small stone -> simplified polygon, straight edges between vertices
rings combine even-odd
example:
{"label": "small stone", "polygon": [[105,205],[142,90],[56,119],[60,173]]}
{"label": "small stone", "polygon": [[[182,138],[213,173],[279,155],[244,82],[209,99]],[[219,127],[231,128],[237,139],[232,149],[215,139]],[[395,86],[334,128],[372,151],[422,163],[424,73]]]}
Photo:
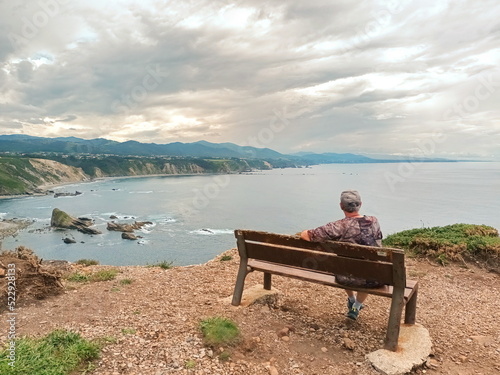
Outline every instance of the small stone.
{"label": "small stone", "polygon": [[439,363],[434,359],[429,358],[426,362],[425,365],[426,367],[431,369],[435,369],[439,367]]}
{"label": "small stone", "polygon": [[348,338],[344,338],[343,341],[344,346],[348,349],[350,350],[354,350],[355,346],[355,345],[354,341]]}
{"label": "small stone", "polygon": [[281,340],[285,342],[289,342],[290,341],[290,337],[288,336],[283,336],[282,335]]}
{"label": "small stone", "polygon": [[463,355],[462,354],[459,358],[460,362],[465,362],[467,361],[467,357]]}
{"label": "small stone", "polygon": [[321,350],[324,354],[325,353],[329,350],[325,347],[322,347]]}
{"label": "small stone", "polygon": [[279,375],[279,373],[276,367],[272,366],[270,366],[269,369],[269,374],[272,375]]}
{"label": "small stone", "polygon": [[286,327],[282,329],[278,332],[278,337],[288,336],[290,331],[291,330],[287,327]]}

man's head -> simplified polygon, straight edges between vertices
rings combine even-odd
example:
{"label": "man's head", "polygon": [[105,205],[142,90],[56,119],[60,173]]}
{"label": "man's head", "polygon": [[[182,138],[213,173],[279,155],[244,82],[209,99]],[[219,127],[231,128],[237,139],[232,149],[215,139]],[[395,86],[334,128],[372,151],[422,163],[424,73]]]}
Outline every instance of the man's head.
{"label": "man's head", "polygon": [[354,190],[346,190],[348,191],[343,191],[341,194],[340,202],[340,206],[343,211],[350,212],[358,212],[362,204],[360,196],[358,192]]}

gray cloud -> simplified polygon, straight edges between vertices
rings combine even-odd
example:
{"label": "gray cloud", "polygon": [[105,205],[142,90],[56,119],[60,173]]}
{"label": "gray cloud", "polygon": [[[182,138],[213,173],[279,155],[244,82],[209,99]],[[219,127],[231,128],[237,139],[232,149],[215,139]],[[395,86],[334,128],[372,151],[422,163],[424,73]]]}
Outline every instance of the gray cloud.
{"label": "gray cloud", "polygon": [[[415,152],[415,142],[438,133],[450,134],[435,153],[444,156],[465,152],[490,157],[499,154],[499,53],[500,24],[495,16],[500,9],[496,1],[416,2],[403,0],[366,2],[317,0],[305,2],[270,3],[266,1],[174,1],[164,4],[151,1],[116,1],[111,5],[94,1],[42,0],[38,2],[13,1],[0,3],[0,131],[52,136],[104,137],[122,141],[130,139],[159,143],[201,140],[245,144],[260,135],[260,145],[284,152],[307,150],[322,152],[390,152],[403,154]],[[283,130],[274,132],[272,137],[261,137],[277,121],[275,112],[286,110],[287,121]],[[472,128],[482,145],[475,145],[468,141]]]}

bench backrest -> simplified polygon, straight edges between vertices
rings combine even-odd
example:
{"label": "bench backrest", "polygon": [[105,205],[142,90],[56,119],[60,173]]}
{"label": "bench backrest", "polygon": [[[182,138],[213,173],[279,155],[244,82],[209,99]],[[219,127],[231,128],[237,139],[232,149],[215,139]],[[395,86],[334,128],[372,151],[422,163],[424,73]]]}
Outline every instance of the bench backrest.
{"label": "bench backrest", "polygon": [[325,273],[363,278],[389,285],[406,286],[406,275],[404,261],[404,252],[398,249],[366,246],[342,242],[330,241],[320,243],[306,241],[294,236],[247,230],[235,230],[240,257],[244,259],[253,259]]}

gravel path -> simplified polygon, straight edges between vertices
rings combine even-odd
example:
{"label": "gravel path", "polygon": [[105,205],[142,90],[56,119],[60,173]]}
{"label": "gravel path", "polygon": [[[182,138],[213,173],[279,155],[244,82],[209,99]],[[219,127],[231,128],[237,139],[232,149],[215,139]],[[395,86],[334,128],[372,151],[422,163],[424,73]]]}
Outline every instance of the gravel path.
{"label": "gravel path", "polygon": [[[168,270],[145,267],[117,267],[121,274],[113,281],[84,284],[66,283],[67,291],[62,295],[18,309],[19,334],[34,336],[47,333],[56,328],[72,329],[89,338],[107,338],[107,343],[92,375],[232,374],[237,375],[282,374],[349,374],[372,375],[376,373],[365,360],[364,355],[381,347],[385,332],[390,299],[370,296],[358,321],[354,322],[345,318],[345,294],[342,290],[276,276],[272,284],[282,292],[275,306],[257,305],[245,308],[231,306],[226,299],[232,294],[239,257],[234,249],[223,254],[232,256],[233,260],[221,262],[220,257],[200,266],[178,267]],[[471,266],[454,265],[443,267],[421,260],[408,259],[407,264],[408,276],[421,280],[416,320],[428,329],[434,342],[433,354],[426,367],[413,371],[418,374],[500,374],[499,289],[499,275]],[[236,320],[242,332],[242,342],[235,348],[208,348],[203,345],[198,325],[200,320],[216,314]],[[262,282],[262,273],[248,275],[246,287]],[[224,351],[230,352],[230,360],[222,360],[218,357]],[[127,285],[122,283],[125,278],[133,281]],[[2,343],[6,340],[5,334],[0,332]]]}

